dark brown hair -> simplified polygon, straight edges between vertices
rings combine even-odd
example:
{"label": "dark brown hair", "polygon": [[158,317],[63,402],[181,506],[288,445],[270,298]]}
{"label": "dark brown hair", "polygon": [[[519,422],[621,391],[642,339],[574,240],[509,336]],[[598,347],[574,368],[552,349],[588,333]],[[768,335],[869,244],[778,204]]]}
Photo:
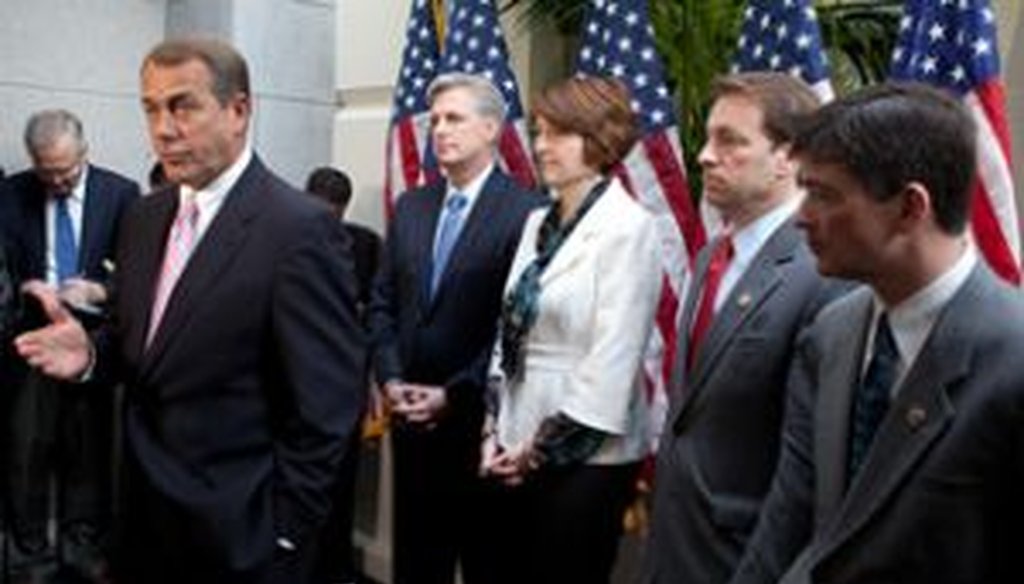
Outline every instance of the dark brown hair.
{"label": "dark brown hair", "polygon": [[583,136],[584,145],[584,162],[604,173],[623,158],[631,149],[637,138],[636,120],[631,108],[629,91],[620,81],[601,77],[574,77],[548,87],[534,97],[531,113],[534,118],[541,117],[558,130]]}
{"label": "dark brown hair", "polygon": [[755,102],[762,112],[764,134],[776,145],[790,143],[795,137],[803,120],[820,106],[820,99],[806,83],[787,74],[770,72],[748,72],[727,75],[716,78],[711,84],[711,103],[725,96],[740,96]]}

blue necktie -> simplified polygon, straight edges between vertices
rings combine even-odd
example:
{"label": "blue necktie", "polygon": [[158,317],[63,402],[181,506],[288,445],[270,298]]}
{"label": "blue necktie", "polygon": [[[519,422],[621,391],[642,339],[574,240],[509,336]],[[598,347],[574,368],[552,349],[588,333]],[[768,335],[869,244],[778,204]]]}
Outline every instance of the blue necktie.
{"label": "blue necktie", "polygon": [[463,223],[464,210],[468,202],[468,198],[464,195],[456,192],[445,202],[444,212],[436,238],[434,249],[433,264],[430,285],[430,295],[432,299],[436,292],[450,255],[461,230]]}
{"label": "blue necktie", "polygon": [[57,276],[58,283],[75,276],[78,272],[78,255],[73,226],[66,195],[61,195],[56,198],[55,205],[55,253]]}
{"label": "blue necktie", "polygon": [[873,439],[889,407],[891,389],[896,379],[900,356],[886,314],[882,313],[879,318],[875,332],[872,355],[860,385],[855,395],[850,437],[847,478],[849,484],[860,469]]}

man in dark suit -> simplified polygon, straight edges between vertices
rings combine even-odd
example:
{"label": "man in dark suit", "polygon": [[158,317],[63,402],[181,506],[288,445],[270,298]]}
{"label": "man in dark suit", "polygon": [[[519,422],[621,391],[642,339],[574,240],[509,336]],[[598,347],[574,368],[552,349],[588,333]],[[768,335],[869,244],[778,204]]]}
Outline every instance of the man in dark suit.
{"label": "man in dark suit", "polygon": [[142,66],[142,101],[153,146],[172,186],[140,200],[126,215],[118,248],[114,321],[93,344],[53,295],[37,285],[29,289],[40,298],[53,324],[15,339],[18,350],[35,368],[64,379],[113,374],[126,381],[123,525],[117,580],[136,583],[306,582],[316,533],[328,511],[330,488],[347,441],[360,414],[364,360],[363,334],[357,321],[348,242],[330,214],[271,173],[246,145],[252,99],[246,62],[231,46],[213,40],[172,38],[149,52]]}
{"label": "man in dark suit", "polygon": [[813,258],[792,218],[802,196],[796,184],[796,165],[789,152],[798,119],[818,107],[818,100],[807,85],[785,74],[746,73],[722,77],[713,84],[706,142],[698,158],[703,170],[704,198],[721,213],[725,232],[706,246],[697,259],[695,277],[686,298],[670,390],[670,408],[660,440],[653,503],[652,527],[646,567],[648,582],[727,582],[742,554],[776,464],[785,392],[785,380],[797,334],[828,297],[830,289],[814,270]]}
{"label": "man in dark suit", "polygon": [[[125,210],[140,195],[137,183],[88,162],[88,147],[81,121],[67,110],[44,110],[31,115],[24,133],[25,146],[32,161],[32,168],[9,177],[0,207],[0,230],[7,232],[13,268],[20,280],[41,280],[57,290],[66,301],[85,310],[101,313],[106,302],[119,222]],[[109,531],[111,516],[114,395],[112,391],[64,391],[60,384],[31,372],[18,359],[8,361],[11,377],[4,398],[4,441],[6,489],[14,541],[26,552],[41,551],[46,545],[47,522],[56,515],[60,535],[67,543],[62,550],[74,545],[93,558],[100,553],[96,547]],[[51,503],[51,481],[56,487],[56,508]],[[94,571],[92,566],[81,565],[82,571]],[[39,323],[22,323],[23,328]]]}
{"label": "man in dark suit", "polygon": [[456,561],[462,559],[463,576],[471,583],[477,576],[467,551],[475,538],[474,518],[485,380],[505,281],[527,213],[542,202],[540,195],[525,191],[495,167],[495,152],[506,109],[500,93],[484,78],[461,74],[439,76],[429,89],[432,147],[447,180],[401,195],[388,231],[382,265],[374,290],[370,318],[376,344],[376,373],[392,412],[394,457],[394,515],[393,576],[396,583],[453,583]]}
{"label": "man in dark suit", "polygon": [[797,139],[794,149],[801,163],[800,179],[808,194],[799,216],[821,273],[854,279],[867,284],[823,310],[801,341],[792,376],[780,464],[760,520],[734,583],[1007,583],[1024,581],[1018,533],[1024,520],[1024,310],[1019,291],[999,282],[979,258],[966,232],[974,171],[976,131],[967,110],[951,97],[920,85],[885,85],[865,90],[824,107]]}
{"label": "man in dark suit", "polygon": [[[342,465],[339,471],[330,514],[320,536],[321,544],[315,570],[315,582],[325,584],[352,583],[358,579],[352,538],[356,482],[360,453],[361,433],[353,433]],[[307,178],[305,191],[324,202],[351,239],[356,281],[359,319],[364,325],[374,276],[377,270],[382,246],[381,238],[369,228],[343,220],[352,194],[352,186],[348,175],[342,171],[331,167],[321,167],[313,170]],[[368,375],[363,386],[369,388]]]}

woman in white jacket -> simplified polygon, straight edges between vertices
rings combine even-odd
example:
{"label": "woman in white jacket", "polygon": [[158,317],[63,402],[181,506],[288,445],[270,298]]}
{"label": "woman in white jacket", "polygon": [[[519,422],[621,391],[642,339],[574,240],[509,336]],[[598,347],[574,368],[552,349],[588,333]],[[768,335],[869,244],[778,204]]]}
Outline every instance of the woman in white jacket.
{"label": "woman in white jacket", "polygon": [[491,413],[485,428],[481,474],[493,478],[488,516],[495,531],[491,544],[496,553],[515,556],[514,562],[503,562],[495,581],[607,583],[621,530],[621,516],[631,497],[637,470],[646,453],[646,403],[643,387],[642,359],[653,324],[661,280],[655,220],[631,197],[611,171],[634,144],[637,134],[628,91],[619,81],[590,77],[569,79],[544,90],[531,108],[536,131],[534,146],[538,167],[555,203],[549,208],[536,211],[527,221],[507,282],[499,336],[491,366]]}

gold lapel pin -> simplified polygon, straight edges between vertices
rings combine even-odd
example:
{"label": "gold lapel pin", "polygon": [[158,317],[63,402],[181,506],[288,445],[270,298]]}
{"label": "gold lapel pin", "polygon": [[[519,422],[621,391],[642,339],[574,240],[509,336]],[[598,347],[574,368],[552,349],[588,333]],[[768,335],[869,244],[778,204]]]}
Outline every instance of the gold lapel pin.
{"label": "gold lapel pin", "polygon": [[905,416],[905,422],[911,430],[918,430],[927,420],[927,413],[925,409],[918,405],[911,405],[907,410]]}

